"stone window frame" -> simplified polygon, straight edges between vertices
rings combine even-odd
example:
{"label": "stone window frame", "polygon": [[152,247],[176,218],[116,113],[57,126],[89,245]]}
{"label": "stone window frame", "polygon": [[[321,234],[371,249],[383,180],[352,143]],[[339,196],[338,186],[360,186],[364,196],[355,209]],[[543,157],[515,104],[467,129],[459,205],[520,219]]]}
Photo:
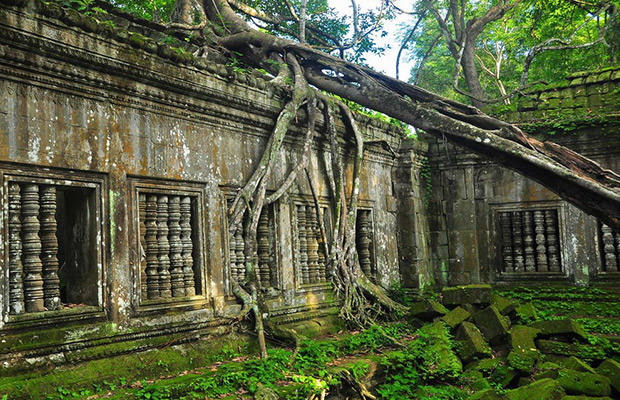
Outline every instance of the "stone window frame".
{"label": "stone window frame", "polygon": [[[490,262],[494,266],[493,271],[496,275],[497,281],[530,281],[538,279],[548,281],[565,281],[570,279],[570,269],[566,262],[570,259],[566,249],[567,237],[565,222],[567,219],[567,203],[560,201],[536,201],[532,202],[516,202],[496,204],[491,204],[490,207],[492,215],[492,220],[490,236],[493,244],[494,250],[489,252]],[[502,272],[503,266],[502,244],[500,212],[524,211],[555,210],[557,214],[558,238],[561,272]]]}
{"label": "stone window frame", "polygon": [[[128,200],[128,214],[130,222],[130,255],[132,299],[134,316],[140,316],[160,311],[173,309],[182,311],[205,307],[209,305],[209,290],[207,266],[208,260],[208,250],[205,232],[207,213],[205,202],[207,194],[204,183],[190,181],[150,178],[142,176],[128,176],[129,193]],[[195,286],[201,289],[201,293],[193,296],[166,299],[144,300],[142,296],[140,236],[139,205],[139,194],[143,193],[162,194],[162,192],[170,196],[188,196],[197,198],[192,206],[195,213],[192,217],[196,227],[196,232],[192,231],[194,269],[196,273],[195,278]]]}
{"label": "stone window frame", "polygon": [[[224,264],[223,269],[224,291],[228,302],[236,302],[236,297],[233,293],[230,264],[231,260],[230,249],[230,231],[228,221],[228,209],[230,202],[234,200],[236,194],[240,188],[236,187],[231,187],[223,186],[219,188],[223,192],[222,210],[221,210],[223,231],[221,236],[223,245],[223,260]],[[266,292],[267,296],[279,296],[283,290],[283,284],[284,280],[281,262],[282,257],[281,252],[281,247],[278,223],[281,210],[280,211],[281,200],[268,205],[263,205],[264,208],[268,207],[269,211],[272,215],[272,219],[270,222],[272,226],[274,252],[273,256],[276,270],[275,279],[275,285],[271,286]],[[266,191],[266,197],[273,193],[273,191]]]}
{"label": "stone window frame", "polygon": [[[108,188],[107,177],[100,173],[71,170],[54,169],[35,166],[26,166],[0,163],[0,167],[2,214],[2,231],[5,238],[4,245],[0,247],[0,254],[6,267],[5,271],[0,280],[1,304],[0,315],[0,328],[4,327],[12,329],[44,327],[50,325],[80,321],[102,320],[106,317],[105,309],[108,301],[106,295],[107,258],[106,243],[108,242],[107,223],[109,216],[106,209]],[[97,288],[97,305],[88,305],[51,311],[45,311],[10,315],[9,310],[9,239],[9,212],[8,187],[11,182],[40,184],[85,189],[92,191],[93,209],[95,213],[93,217],[96,243],[93,247],[95,254],[90,255],[96,260],[97,268],[97,279],[100,284]]]}
{"label": "stone window frame", "polygon": [[[605,245],[603,238],[603,230],[602,232],[603,223],[599,220],[597,218],[595,223],[596,229],[596,247],[598,255],[598,264],[596,270],[596,278],[604,280],[606,279],[617,280],[620,276],[620,271],[606,271],[606,263],[604,247]],[[620,254],[617,254],[617,261],[620,265]],[[618,243],[619,248],[620,247],[620,243]]]}
{"label": "stone window frame", "polygon": [[[292,257],[294,273],[294,286],[298,292],[305,293],[303,292],[322,291],[332,287],[332,283],[326,278],[324,282],[312,283],[302,283],[300,255],[300,248],[297,211],[297,206],[300,205],[315,207],[315,202],[312,196],[294,195],[290,197],[291,242],[292,250]],[[334,222],[332,216],[330,209],[330,202],[326,199],[319,199],[319,203],[323,212],[323,218],[327,232],[327,240],[331,241],[330,232]]]}

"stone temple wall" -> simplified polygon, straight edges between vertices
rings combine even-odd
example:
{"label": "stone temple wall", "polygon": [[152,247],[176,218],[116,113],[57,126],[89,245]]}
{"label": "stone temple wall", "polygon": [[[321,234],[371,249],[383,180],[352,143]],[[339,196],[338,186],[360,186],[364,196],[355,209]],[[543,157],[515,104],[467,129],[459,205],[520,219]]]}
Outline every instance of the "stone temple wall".
{"label": "stone temple wall", "polygon": [[[2,206],[0,300],[0,361],[6,367],[51,362],[75,362],[184,340],[227,325],[241,309],[231,291],[232,280],[243,279],[243,235],[241,229],[227,226],[227,205],[256,168],[284,99],[284,92],[261,77],[217,63],[217,55],[202,60],[169,45],[161,27],[116,17],[115,24],[98,23],[90,17],[32,0],[0,4],[0,173]],[[410,271],[409,287],[425,283],[428,259],[421,214],[423,197],[417,188],[419,168],[425,148],[418,142],[404,140],[402,131],[360,116],[364,135],[375,142],[367,146],[361,180],[358,226],[361,264],[382,287],[400,279],[400,270]],[[326,275],[317,222],[321,217],[328,227],[332,222],[324,162],[328,144],[320,120],[310,165],[324,214],[317,217],[310,188],[303,173],[284,198],[266,208],[259,221],[258,260],[262,282],[273,318],[282,324],[337,313],[339,309]],[[267,190],[275,191],[301,156],[306,116],[301,112],[287,137]],[[353,145],[340,123],[341,141]],[[421,224],[416,230],[402,221]]]}
{"label": "stone temple wall", "polygon": [[[434,273],[440,283],[453,285],[482,282],[513,283],[536,283],[552,281],[583,285],[594,282],[617,284],[620,274],[620,235],[561,199],[554,193],[528,178],[443,142],[429,139],[432,188],[429,205],[429,221]],[[546,87],[517,100],[514,105],[498,107],[498,116],[518,124],[527,132],[539,139],[555,141],[591,158],[613,171],[620,172],[620,68],[572,75],[563,83]]]}

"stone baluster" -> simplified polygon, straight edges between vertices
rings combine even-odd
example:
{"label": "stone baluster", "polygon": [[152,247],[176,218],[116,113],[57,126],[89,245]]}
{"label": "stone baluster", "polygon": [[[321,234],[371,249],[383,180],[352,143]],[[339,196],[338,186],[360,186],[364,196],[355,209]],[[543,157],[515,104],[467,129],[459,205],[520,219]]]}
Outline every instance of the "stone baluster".
{"label": "stone baluster", "polygon": [[36,184],[24,184],[22,188],[22,244],[23,248],[24,294],[25,308],[27,312],[35,312],[44,311],[44,297],[42,272],[42,263],[40,258],[41,250],[41,243],[39,235],[40,228],[39,215],[39,186]]}
{"label": "stone baluster", "polygon": [[269,231],[269,226],[268,209],[264,208],[259,218],[257,229],[257,250],[259,274],[261,286],[266,288],[271,286],[270,252]]}
{"label": "stone baluster", "polygon": [[525,259],[525,272],[536,272],[536,262],[534,242],[534,226],[533,213],[530,211],[524,211],[523,214],[523,240]]}
{"label": "stone baluster", "polygon": [[229,232],[229,251],[230,261],[229,266],[230,270],[230,274],[232,282],[238,282],[237,264],[236,251],[236,240],[235,236],[236,234],[236,229]]}
{"label": "stone baluster", "polygon": [[614,272],[618,270],[618,262],[616,254],[616,249],[614,245],[614,231],[608,226],[602,223],[601,227],[603,247],[604,254],[605,272]]}
{"label": "stone baluster", "polygon": [[158,263],[159,291],[160,298],[172,298],[171,288],[170,261],[169,254],[170,250],[170,246],[168,238],[169,231],[168,226],[168,203],[169,201],[168,196],[160,195],[157,200],[157,230],[158,252]]}
{"label": "stone baluster", "polygon": [[[326,245],[323,240],[320,228],[318,228],[316,232],[317,241],[319,245],[318,252],[319,279],[320,282],[326,282],[326,266],[325,247]],[[317,217],[317,221],[323,217],[323,210],[321,210],[321,215]]]}
{"label": "stone baluster", "polygon": [[21,204],[20,185],[17,183],[10,183],[9,186],[9,283],[9,312],[12,314],[20,314],[24,312],[23,276],[22,255],[21,226]]}
{"label": "stone baluster", "polygon": [[157,215],[158,211],[157,206],[157,195],[149,194],[146,199],[145,230],[146,256],[146,275],[147,297],[150,300],[156,299],[160,297],[159,282],[159,273],[158,275],[159,264],[158,259],[159,249],[157,237]]}
{"label": "stone baluster", "polygon": [[500,226],[502,238],[502,246],[503,272],[514,272],[514,266],[512,244],[513,239],[512,238],[511,213],[507,212],[502,212],[499,214],[500,218]]}
{"label": "stone baluster", "polygon": [[534,217],[536,237],[537,270],[540,272],[548,272],[547,249],[546,245],[545,224],[544,211],[538,210],[534,212]]}
{"label": "stone baluster", "polygon": [[41,222],[40,227],[42,248],[41,253],[42,270],[44,297],[44,305],[47,310],[58,310],[60,307],[60,280],[58,275],[59,263],[57,256],[58,252],[58,240],[56,234],[57,229],[56,212],[57,205],[56,188],[53,186],[42,186],[40,196],[40,210]]}
{"label": "stone baluster", "polygon": [[301,283],[306,284],[310,283],[309,279],[308,262],[308,251],[307,247],[306,226],[306,209],[305,205],[297,205],[297,222],[299,242],[300,269]]}
{"label": "stone baluster", "polygon": [[181,197],[180,206],[180,224],[181,230],[182,254],[183,265],[182,269],[184,282],[185,294],[187,296],[194,296],[196,292],[194,272],[193,249],[192,231],[191,222],[192,212],[191,197],[187,196]]}
{"label": "stone baluster", "polygon": [[319,258],[318,254],[319,246],[316,235],[317,227],[317,221],[316,210],[314,206],[310,205],[306,207],[306,222],[307,226],[306,235],[308,258],[308,275],[310,283],[319,283],[319,263],[318,265]]}
{"label": "stone baluster", "polygon": [[170,273],[172,297],[185,297],[185,285],[183,271],[183,260],[182,256],[183,246],[181,239],[181,231],[180,220],[181,216],[180,203],[180,196],[169,196],[168,219],[170,255]]}
{"label": "stone baluster", "polygon": [[554,210],[547,210],[545,213],[545,224],[547,235],[547,239],[548,247],[547,247],[549,271],[554,272],[561,272],[561,262],[559,240],[557,224],[557,212]]}
{"label": "stone baluster", "polygon": [[372,278],[372,266],[369,247],[370,245],[368,221],[369,212],[365,210],[360,210],[358,213],[357,245],[358,256],[361,268],[365,275],[370,279]]}
{"label": "stone baluster", "polygon": [[615,236],[615,243],[617,259],[618,263],[617,267],[617,271],[620,272],[620,232],[616,232],[614,236]]}
{"label": "stone baluster", "polygon": [[245,264],[245,245],[243,235],[243,229],[241,223],[237,228],[235,235],[236,247],[237,277],[239,282],[245,281],[245,271],[246,273]]}
{"label": "stone baluster", "polygon": [[148,297],[147,285],[146,266],[146,225],[145,221],[146,213],[146,194],[142,193],[138,193],[139,229],[139,235],[140,251],[139,253],[141,293],[141,299],[145,301]]}
{"label": "stone baluster", "polygon": [[518,211],[513,211],[512,214],[513,241],[514,267],[515,272],[524,272],[523,242],[522,219],[522,213]]}

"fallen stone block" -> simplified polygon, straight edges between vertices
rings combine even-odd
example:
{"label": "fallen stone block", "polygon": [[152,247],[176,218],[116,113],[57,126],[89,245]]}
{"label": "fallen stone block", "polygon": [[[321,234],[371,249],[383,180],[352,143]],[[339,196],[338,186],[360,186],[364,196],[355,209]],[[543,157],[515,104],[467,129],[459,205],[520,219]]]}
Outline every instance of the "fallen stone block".
{"label": "fallen stone block", "polygon": [[601,397],[581,396],[577,395],[575,396],[566,396],[561,399],[564,400],[590,400],[588,399],[597,400],[613,400],[609,397]]}
{"label": "fallen stone block", "polygon": [[547,338],[553,337],[553,338],[570,340],[574,339],[586,343],[588,342],[587,336],[589,336],[580,324],[571,319],[561,319],[563,320],[541,321],[535,322],[529,325],[534,328],[540,329],[540,337]]}
{"label": "fallen stone block", "polygon": [[501,395],[497,389],[486,389],[475,393],[468,398],[471,400],[504,400],[508,398],[502,394]]}
{"label": "fallen stone block", "polygon": [[511,301],[497,294],[492,294],[491,305],[496,307],[501,314],[505,316],[514,312],[516,308],[515,304]]}
{"label": "fallen stone block", "polygon": [[462,371],[462,363],[452,349],[451,337],[449,335],[447,326],[441,320],[422,328],[418,331],[423,340],[413,342],[413,346],[419,346],[413,351],[420,351],[423,361],[419,367],[422,373],[424,379],[433,379],[437,380],[446,379],[451,379],[459,375]]}
{"label": "fallen stone block", "polygon": [[611,386],[618,392],[620,393],[620,363],[614,360],[608,359],[600,364],[596,370],[596,372],[610,379]]}
{"label": "fallen stone block", "polygon": [[470,362],[465,366],[465,370],[469,375],[473,371],[480,372],[486,377],[490,376],[491,374],[497,367],[506,363],[506,361],[504,358],[496,357],[494,358],[487,358]]}
{"label": "fallen stone block", "polygon": [[529,372],[540,359],[541,354],[536,347],[534,341],[540,330],[533,328],[519,325],[512,327],[509,339],[509,347],[511,350],[508,356],[509,365],[523,373]]}
{"label": "fallen stone block", "polygon": [[474,315],[474,322],[491,345],[498,344],[504,339],[508,332],[509,325],[506,317],[503,317],[495,307],[490,306]]}
{"label": "fallen stone block", "polygon": [[492,371],[491,376],[487,379],[493,384],[498,385],[502,388],[505,388],[509,386],[518,379],[519,375],[515,370],[506,365],[499,365],[496,369]]}
{"label": "fallen stone block", "polygon": [[445,306],[456,306],[464,304],[491,304],[492,290],[490,285],[466,285],[468,286],[448,287],[444,287],[442,290],[443,299],[442,301]]}
{"label": "fallen stone block", "polygon": [[610,379],[602,375],[565,369],[558,371],[558,376],[556,380],[564,389],[568,394],[587,395],[602,397],[611,395]]}
{"label": "fallen stone block", "polygon": [[580,372],[597,373],[591,366],[582,360],[576,357],[572,356],[567,359],[560,362],[567,369],[578,371]]}
{"label": "fallen stone block", "polygon": [[543,379],[516,389],[510,390],[505,393],[506,397],[510,400],[560,400],[564,397],[565,393],[562,387],[557,381],[550,379]]}
{"label": "fallen stone block", "polygon": [[438,317],[445,315],[448,311],[443,305],[435,301],[431,300],[424,300],[411,305],[409,313],[410,318],[417,318],[429,322],[433,320]]}
{"label": "fallen stone block", "polygon": [[537,347],[542,353],[563,356],[574,356],[583,360],[603,360],[606,358],[606,354],[604,350],[598,347],[580,343],[568,343],[555,341],[553,340],[539,339],[535,342]]}
{"label": "fallen stone block", "polygon": [[460,358],[466,363],[471,361],[474,359],[488,358],[492,355],[492,351],[479,330],[473,323],[467,322],[462,322],[457,331],[455,338],[460,344],[457,352]]}
{"label": "fallen stone block", "polygon": [[535,307],[532,303],[526,303],[516,308],[516,319],[524,323],[530,323],[534,322],[538,320],[538,316],[537,311]]}
{"label": "fallen stone block", "polygon": [[457,327],[460,324],[465,321],[472,315],[462,307],[457,307],[449,312],[440,319],[453,329]]}

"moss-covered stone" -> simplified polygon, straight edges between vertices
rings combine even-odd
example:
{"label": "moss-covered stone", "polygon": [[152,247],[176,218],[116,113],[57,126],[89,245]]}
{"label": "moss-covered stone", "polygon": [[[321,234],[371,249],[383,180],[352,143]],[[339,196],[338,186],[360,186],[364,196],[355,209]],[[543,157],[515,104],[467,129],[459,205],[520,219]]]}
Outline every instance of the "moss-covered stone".
{"label": "moss-covered stone", "polygon": [[514,382],[518,379],[519,375],[516,371],[507,365],[501,364],[496,367],[492,372],[488,380],[492,383],[498,385],[503,388],[510,386]]}
{"label": "moss-covered stone", "polygon": [[413,350],[422,352],[423,363],[420,367],[425,373],[427,379],[451,379],[459,375],[462,371],[462,363],[452,349],[452,344],[447,327],[443,322],[439,321],[422,327],[418,332],[423,340],[411,342],[413,346],[422,346],[421,348]]}
{"label": "moss-covered stone", "polygon": [[567,369],[573,370],[581,372],[596,373],[596,371],[588,364],[582,360],[576,357],[572,356],[567,359],[560,362]]}
{"label": "moss-covered stone", "polygon": [[568,343],[551,340],[540,339],[536,341],[537,348],[543,353],[548,354],[568,356],[574,356],[581,359],[588,360],[603,360],[607,357],[605,351],[599,347],[589,345],[580,343]]}
{"label": "moss-covered stone", "polygon": [[468,319],[472,315],[468,311],[461,307],[457,307],[442,317],[441,320],[445,322],[449,326],[454,329],[460,324]]}
{"label": "moss-covered stone", "polygon": [[603,361],[596,370],[596,372],[610,379],[611,386],[620,394],[620,363],[614,360],[608,359]]}
{"label": "moss-covered stone", "polygon": [[537,311],[535,307],[532,303],[526,303],[516,308],[517,319],[524,323],[530,323],[534,322],[538,320],[538,316]]}
{"label": "moss-covered stone", "polygon": [[537,329],[520,325],[512,327],[509,339],[509,347],[511,350],[508,356],[509,365],[523,373],[530,372],[540,359],[541,354],[536,347],[534,341],[539,332]]}
{"label": "moss-covered stone", "polygon": [[542,379],[544,380],[537,381],[525,386],[504,393],[509,400],[561,400],[565,394],[561,386],[557,381],[550,379]]}
{"label": "moss-covered stone", "polygon": [[503,400],[507,399],[504,395],[499,393],[500,392],[496,389],[486,389],[476,393],[469,397],[470,400]]}
{"label": "moss-covered stone", "polygon": [[442,290],[443,300],[443,304],[447,306],[455,306],[465,304],[491,304],[492,290],[490,285],[466,285],[468,286],[448,287],[444,287]]}
{"label": "moss-covered stone", "polygon": [[531,327],[536,328],[540,330],[540,336],[544,338],[554,337],[568,340],[575,339],[587,343],[587,333],[579,323],[571,319],[561,319],[563,320],[540,321],[530,324]]}
{"label": "moss-covered stone", "polygon": [[557,381],[564,389],[569,394],[600,396],[608,396],[611,394],[610,379],[602,375],[565,369],[559,371]]}
{"label": "moss-covered stone", "polygon": [[498,344],[504,339],[508,332],[509,325],[507,319],[501,315],[499,311],[494,306],[490,306],[474,315],[474,322],[491,345]]}
{"label": "moss-covered stone", "polygon": [[462,322],[457,331],[456,338],[460,345],[458,348],[458,353],[461,359],[466,363],[476,359],[491,357],[492,351],[479,330],[474,323]]}
{"label": "moss-covered stone", "polygon": [[590,400],[588,399],[596,400],[612,400],[611,398],[606,396],[604,397],[596,397],[586,396],[582,396],[576,395],[578,396],[566,396],[561,399],[564,400]]}
{"label": "moss-covered stone", "polygon": [[515,304],[511,301],[493,292],[491,301],[491,305],[495,307],[499,310],[502,315],[508,315],[516,310]]}
{"label": "moss-covered stone", "polygon": [[414,303],[410,308],[409,314],[410,318],[418,318],[424,321],[431,321],[435,318],[443,316],[449,312],[442,304],[432,300],[424,300],[419,302]]}

